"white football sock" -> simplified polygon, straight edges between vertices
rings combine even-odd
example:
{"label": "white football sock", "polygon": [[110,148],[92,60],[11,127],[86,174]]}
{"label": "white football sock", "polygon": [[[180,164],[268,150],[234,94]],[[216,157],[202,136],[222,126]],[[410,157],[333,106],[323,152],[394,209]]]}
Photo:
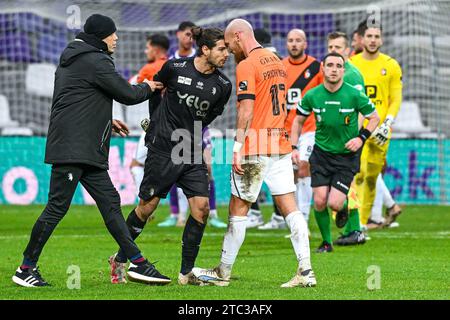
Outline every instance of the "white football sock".
{"label": "white football sock", "polygon": [[310,254],[310,250],[307,225],[305,219],[300,211],[296,211],[289,214],[285,219],[287,224],[291,231],[291,235],[290,239],[296,255],[296,257],[299,263],[299,269],[302,271],[306,270],[311,269]]}
{"label": "white football sock", "polygon": [[250,208],[247,214],[248,215],[254,215],[258,216],[262,215],[261,211],[259,210],[252,209]]}
{"label": "white football sock", "polygon": [[136,194],[139,194],[140,186],[143,179],[144,173],[144,167],[138,166],[133,166],[131,169],[131,171],[134,181],[136,189]]}
{"label": "white football sock", "polygon": [[218,218],[217,209],[212,209],[211,211],[210,209],[209,217],[212,218]]}
{"label": "white football sock", "polygon": [[376,222],[382,222],[383,217],[382,216],[383,196],[384,191],[383,188],[383,182],[381,174],[380,174],[377,179],[376,186],[376,194],[373,205],[372,204],[371,216],[371,220],[375,221]]}
{"label": "white football sock", "polygon": [[297,183],[296,186],[297,188],[296,193],[297,205],[300,211],[304,216],[305,220],[308,221],[309,219],[310,210],[312,197],[311,178],[312,177],[307,177],[303,178],[300,178]]}
{"label": "white football sock", "polygon": [[179,217],[178,219],[182,221],[186,221],[186,218],[189,205],[188,201],[184,193],[181,188],[177,188],[178,201],[179,207]]}
{"label": "white football sock", "polygon": [[[383,203],[386,208],[390,208],[395,205],[395,202],[390,192],[385,183],[383,178],[380,173],[380,176],[377,178],[380,179],[382,185],[383,191],[382,196],[383,194]],[[378,179],[377,182],[378,184]]]}
{"label": "white football sock", "polygon": [[246,231],[247,217],[245,216],[230,216],[228,228],[225,234],[222,248],[221,263],[227,265],[233,265],[235,261],[241,246],[245,238]]}

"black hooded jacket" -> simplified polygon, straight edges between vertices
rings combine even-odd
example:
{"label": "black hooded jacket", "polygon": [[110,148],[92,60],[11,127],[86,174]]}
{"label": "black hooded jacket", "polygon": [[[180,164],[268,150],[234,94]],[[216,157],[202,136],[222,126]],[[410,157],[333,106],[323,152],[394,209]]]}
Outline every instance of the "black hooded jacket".
{"label": "black hooded jacket", "polygon": [[60,62],[55,74],[55,82],[48,134],[46,147],[45,162],[52,164],[78,163],[92,165],[104,169],[108,169],[108,159],[111,133],[112,129],[112,99],[129,106],[149,99],[152,92],[147,84],[130,85],[116,70],[113,60],[107,52],[107,47],[105,43],[90,35],[80,33],[74,41],[70,43],[61,55]]}

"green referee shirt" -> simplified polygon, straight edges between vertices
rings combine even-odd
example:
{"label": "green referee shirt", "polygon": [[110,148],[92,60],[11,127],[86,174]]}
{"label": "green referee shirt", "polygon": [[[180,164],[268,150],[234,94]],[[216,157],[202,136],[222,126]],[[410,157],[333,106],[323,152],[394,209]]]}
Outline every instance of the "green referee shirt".
{"label": "green referee shirt", "polygon": [[364,79],[361,73],[360,72],[351,62],[347,61],[346,63],[345,61],[345,68],[344,81],[348,83],[360,91],[364,93],[365,93],[365,90]]}
{"label": "green referee shirt", "polygon": [[323,150],[335,154],[347,154],[352,152],[344,147],[348,141],[359,135],[358,120],[358,114],[360,113],[364,116],[368,116],[375,111],[375,107],[367,96],[348,83],[344,82],[340,89],[333,93],[328,91],[322,84],[308,91],[300,102],[297,107],[297,114],[307,116],[312,112],[314,112],[316,123],[315,143]]}

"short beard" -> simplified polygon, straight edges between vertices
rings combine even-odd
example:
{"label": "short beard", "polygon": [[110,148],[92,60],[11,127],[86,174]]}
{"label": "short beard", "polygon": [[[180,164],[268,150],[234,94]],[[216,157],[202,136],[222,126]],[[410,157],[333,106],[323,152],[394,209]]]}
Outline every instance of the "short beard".
{"label": "short beard", "polygon": [[363,50],[363,47],[359,47],[355,49],[354,50],[354,54],[359,54],[359,53],[363,52],[364,48]]}
{"label": "short beard", "polygon": [[300,58],[304,53],[304,50],[301,50],[297,55],[293,55],[293,54],[289,52],[290,57],[295,60],[296,59]]}
{"label": "short beard", "polygon": [[234,53],[234,57],[236,64],[238,64],[246,58],[243,52],[242,51],[240,52],[236,52]]}
{"label": "short beard", "polygon": [[212,68],[217,69],[222,67],[224,66],[220,66],[208,58],[207,57],[207,62]]}
{"label": "short beard", "polygon": [[379,51],[380,47],[377,47],[374,51],[370,51],[370,49],[366,46],[364,44],[364,50],[369,53],[371,54],[375,54]]}

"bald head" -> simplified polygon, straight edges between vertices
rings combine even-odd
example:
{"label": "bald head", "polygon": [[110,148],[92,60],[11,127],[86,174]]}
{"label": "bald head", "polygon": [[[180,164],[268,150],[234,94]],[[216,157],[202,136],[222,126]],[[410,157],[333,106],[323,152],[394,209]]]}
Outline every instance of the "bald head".
{"label": "bald head", "polygon": [[306,33],[301,29],[293,29],[291,30],[290,30],[287,36],[288,40],[291,37],[299,37],[306,41]]}
{"label": "bald head", "polygon": [[230,22],[225,30],[225,34],[229,33],[233,34],[237,32],[241,32],[247,35],[248,34],[253,34],[253,29],[250,23],[247,21],[243,19],[235,19]]}
{"label": "bald head", "polygon": [[287,36],[287,40],[286,45],[291,59],[295,60],[299,60],[304,58],[305,51],[307,47],[306,35],[304,31],[300,29],[294,29],[290,30]]}
{"label": "bald head", "polygon": [[247,57],[249,53],[253,49],[260,46],[256,40],[254,34],[253,29],[250,23],[243,19],[235,19],[230,22],[225,30],[225,43],[228,48],[230,52],[234,54],[236,62],[238,63]]}

